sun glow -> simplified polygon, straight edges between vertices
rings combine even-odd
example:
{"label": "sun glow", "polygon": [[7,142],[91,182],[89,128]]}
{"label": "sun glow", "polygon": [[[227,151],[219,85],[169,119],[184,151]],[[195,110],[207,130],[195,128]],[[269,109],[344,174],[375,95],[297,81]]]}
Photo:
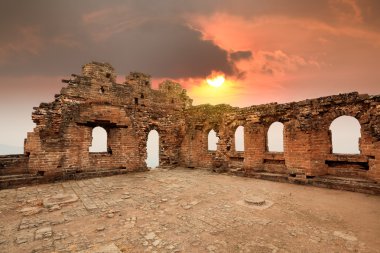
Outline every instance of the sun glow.
{"label": "sun glow", "polygon": [[[187,79],[186,83],[189,88],[188,93],[190,97],[194,98],[194,105],[205,104],[210,104],[214,105],[221,104],[236,104],[241,97],[241,93],[242,89],[241,85],[239,81],[233,77],[226,77],[223,73],[219,72],[212,74],[206,78],[202,79],[195,79],[190,82]],[[214,81],[212,80],[217,80],[219,76],[223,77],[219,79],[224,81],[215,81],[215,83],[219,83],[217,87],[213,85]]]}
{"label": "sun glow", "polygon": [[217,88],[218,87],[222,86],[225,81],[225,79],[224,74],[213,74],[215,73],[211,74],[211,77],[207,78],[206,81],[209,85]]}

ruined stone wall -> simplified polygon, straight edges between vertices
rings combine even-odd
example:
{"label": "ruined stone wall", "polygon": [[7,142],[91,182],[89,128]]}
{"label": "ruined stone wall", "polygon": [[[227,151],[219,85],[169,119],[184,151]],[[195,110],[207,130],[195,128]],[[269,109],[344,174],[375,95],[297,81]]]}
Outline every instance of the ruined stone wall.
{"label": "ruined stone wall", "polygon": [[[66,173],[74,171],[78,172],[94,170],[100,170],[121,169],[131,171],[146,170],[146,148],[147,136],[150,130],[155,129],[160,133],[160,162],[162,166],[176,164],[180,142],[178,135],[184,135],[184,129],[183,114],[185,109],[191,106],[191,101],[179,84],[168,81],[161,84],[158,91],[151,89],[150,77],[140,73],[132,73],[126,77],[126,81],[121,84],[115,83],[116,75],[114,69],[108,64],[94,62],[83,66],[82,75],[73,75],[72,79],[63,81],[69,84],[55,98],[54,102],[42,104],[34,110],[32,118],[36,125],[34,131],[28,135],[25,147],[25,152],[29,158],[29,171],[47,176],[60,177]],[[89,153],[92,140],[92,129],[98,126],[103,127],[107,132],[107,153]]]}
{"label": "ruined stone wall", "polygon": [[[296,177],[311,178],[315,176],[326,175],[345,176],[380,180],[379,154],[380,134],[380,96],[359,95],[357,92],[284,104],[271,104],[241,108],[225,108],[223,114],[218,114],[218,117],[207,117],[218,113],[218,106],[198,106],[191,108],[187,114],[187,136],[182,148],[185,152],[181,159],[184,165],[192,166],[192,162],[201,167],[208,167],[212,165],[219,170],[226,171],[239,166],[247,172],[257,171],[286,174]],[[329,128],[333,120],[342,115],[352,116],[358,120],[361,126],[360,155],[346,155],[332,154],[331,136]],[[275,122],[280,122],[284,124],[284,152],[269,152],[267,148],[267,133],[270,125]],[[212,153],[207,151],[207,147],[200,141],[207,137],[211,125],[218,133],[219,141],[217,151]],[[236,128],[240,125],[244,127],[245,152],[236,152],[234,148],[234,135]],[[191,160],[186,154],[191,153]]]}
{"label": "ruined stone wall", "polygon": [[[152,90],[150,76],[141,73],[133,72],[128,75],[123,83],[117,83],[115,70],[109,64],[93,62],[83,66],[82,73],[64,81],[66,85],[51,103],[43,103],[34,109],[32,118],[36,125],[34,131],[28,134],[25,146],[25,152],[28,172],[50,178],[62,178],[67,174],[94,171],[139,171],[147,169],[145,161],[147,157],[146,148],[148,132],[154,129],[159,133],[160,166],[182,166],[192,168],[211,168],[217,171],[243,170],[246,175],[253,173],[272,173],[302,179],[328,175],[371,179],[380,182],[380,96],[360,95],[356,93],[345,94],[284,104],[274,103],[243,108],[239,108],[226,105],[207,105],[191,106],[192,100],[186,95],[186,91],[179,84],[169,81],[161,83],[158,90]],[[360,155],[344,155],[332,154],[330,126],[331,122],[342,114],[355,117],[361,124]],[[269,152],[267,146],[267,132],[272,123],[277,121],[284,124],[284,152]],[[107,131],[107,152],[99,153],[92,153],[88,151],[92,141],[92,129],[99,125]],[[234,136],[236,129],[243,125],[245,147],[244,152],[236,152]],[[219,138],[216,151],[208,151],[208,134],[211,129],[215,130]]]}
{"label": "ruined stone wall", "polygon": [[23,155],[1,155],[0,158],[0,175],[8,175],[13,174],[11,175],[20,174],[24,174],[28,173],[28,158]]}
{"label": "ruined stone wall", "polygon": [[[206,168],[215,167],[220,167],[219,163],[221,162],[217,155],[223,153],[215,151],[208,151],[208,133],[212,129],[218,133],[222,127],[223,118],[226,113],[238,109],[227,105],[219,105],[215,106],[207,105],[203,105],[190,108],[186,111],[186,134],[183,139],[181,149],[180,163],[187,167],[202,167]],[[219,141],[219,149],[221,149],[223,145],[222,143],[223,139]]]}

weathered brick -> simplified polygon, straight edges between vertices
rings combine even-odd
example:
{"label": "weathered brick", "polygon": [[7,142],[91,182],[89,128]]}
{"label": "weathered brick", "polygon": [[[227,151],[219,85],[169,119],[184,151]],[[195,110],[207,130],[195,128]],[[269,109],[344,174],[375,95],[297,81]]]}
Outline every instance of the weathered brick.
{"label": "weathered brick", "polygon": [[[150,130],[156,129],[160,136],[160,166],[204,167],[224,171],[241,167],[247,172],[258,171],[309,177],[327,175],[347,176],[372,179],[380,181],[380,116],[378,103],[380,96],[360,95],[356,93],[343,94],[283,104],[272,103],[244,108],[239,108],[226,105],[206,105],[192,106],[192,101],[180,84],[170,81],[161,82],[158,90],[151,89],[150,75],[134,72],[127,76],[124,83],[116,83],[116,74],[112,66],[106,63],[93,62],[83,66],[82,75],[72,75],[72,79],[64,80],[67,84],[51,103],[41,103],[39,107],[35,107],[32,118],[36,125],[35,129],[27,135],[25,146],[26,163],[30,173],[42,173],[48,177],[58,177],[70,171],[82,171],[124,169],[131,171],[145,170],[147,154],[146,149],[147,136]],[[361,123],[360,155],[342,158],[331,153],[331,135],[328,128],[334,119],[343,115],[354,116]],[[284,123],[284,153],[272,153],[267,151],[267,132],[271,124],[277,121]],[[89,153],[92,138],[92,129],[97,126],[103,127],[108,133],[108,153]],[[237,126],[244,126],[245,152],[235,152],[234,135]],[[212,152],[207,150],[207,134],[213,128],[220,139],[217,150]],[[344,169],[335,169],[338,162]]]}

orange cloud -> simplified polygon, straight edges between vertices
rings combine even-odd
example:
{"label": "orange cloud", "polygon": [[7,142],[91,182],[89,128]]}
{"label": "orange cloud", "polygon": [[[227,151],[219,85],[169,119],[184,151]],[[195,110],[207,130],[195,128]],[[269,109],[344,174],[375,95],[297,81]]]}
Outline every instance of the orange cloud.
{"label": "orange cloud", "polygon": [[256,73],[275,75],[282,75],[288,72],[295,72],[301,68],[310,66],[319,67],[319,63],[313,60],[307,60],[301,56],[295,55],[289,55],[280,50],[273,51],[275,52],[267,51],[258,51],[255,58],[252,62],[252,69],[250,69]]}
{"label": "orange cloud", "polygon": [[[361,12],[355,1],[342,1],[333,4],[346,5],[351,10],[350,15],[357,17],[355,25],[342,22],[329,23],[326,21],[301,17],[296,17],[272,15],[257,16],[248,18],[219,12],[209,16],[195,15],[188,18],[189,25],[202,33],[204,40],[211,40],[217,45],[227,51],[232,52],[244,50],[252,52],[252,58],[241,62],[235,62],[236,67],[243,73],[245,78],[239,81],[241,86],[245,88],[238,105],[247,105],[274,101],[281,102],[299,100],[311,97],[358,90],[373,92],[376,81],[374,74],[374,64],[380,56],[380,34],[368,28],[360,23]],[[366,86],[358,86],[364,79]],[[320,89],[315,89],[310,85],[315,85]],[[341,19],[337,13],[336,19]]]}
{"label": "orange cloud", "polygon": [[316,36],[323,37],[330,37],[328,36],[354,38],[361,39],[369,44],[380,46],[380,36],[379,32],[371,31],[364,25],[354,25],[345,23],[341,24],[330,24],[320,20],[282,16],[262,16],[250,18],[245,18],[224,13],[215,13],[214,15],[208,16],[194,15],[188,18],[188,22],[196,29],[202,32],[204,40],[211,40],[221,47],[227,49],[250,49],[254,51],[259,50],[270,50],[279,49],[284,51],[287,49],[295,51],[300,51],[310,45],[315,46],[320,46],[316,41]]}

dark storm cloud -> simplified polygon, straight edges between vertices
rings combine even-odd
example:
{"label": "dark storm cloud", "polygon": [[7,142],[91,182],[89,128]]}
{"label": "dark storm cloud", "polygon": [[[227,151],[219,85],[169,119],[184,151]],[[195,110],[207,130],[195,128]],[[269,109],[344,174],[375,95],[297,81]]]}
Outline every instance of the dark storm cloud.
{"label": "dark storm cloud", "polygon": [[[210,41],[203,41],[199,32],[195,31],[184,25],[162,22],[151,21],[146,23],[139,28],[129,32],[120,34],[113,42],[117,48],[125,48],[123,54],[127,60],[125,65],[127,69],[136,68],[146,72],[151,73],[156,76],[162,76],[175,78],[184,77],[204,77],[209,74],[213,70],[219,70],[227,74],[233,74],[233,65],[228,60],[228,53],[214,44]],[[125,45],[122,41],[129,41],[133,43]],[[132,61],[127,61],[129,57]],[[109,53],[115,53],[113,50]],[[122,65],[122,61],[118,64]]]}
{"label": "dark storm cloud", "polygon": [[250,51],[237,51],[230,54],[230,56],[231,60],[236,61],[244,60],[248,60],[252,58],[252,52]]}
{"label": "dark storm cloud", "polygon": [[[61,75],[70,72],[78,72],[81,65],[92,60],[111,62],[120,74],[132,70],[144,71],[158,77],[202,77],[214,70],[222,71],[229,75],[239,73],[229,61],[228,53],[211,41],[202,40],[202,34],[188,26],[184,18],[189,15],[206,15],[218,12],[225,12],[238,16],[258,17],[262,15],[275,15],[305,17],[330,22],[337,22],[335,10],[339,10],[339,6],[351,1],[314,1],[294,0],[290,1],[276,0],[259,1],[253,0],[230,1],[226,0],[217,1],[213,0],[163,0],[159,1],[145,0],[80,0],[53,1],[49,0],[10,0],[0,2],[0,75]],[[380,17],[370,6],[380,6],[377,0],[365,0],[356,2],[364,13],[359,13],[367,26],[379,29]],[[230,60],[235,61],[249,56],[249,52],[242,51],[230,54]],[[332,2],[338,8],[331,8]]]}
{"label": "dark storm cloud", "polygon": [[[143,71],[151,74],[156,77],[203,77],[207,75],[213,70],[218,70],[230,75],[235,71],[233,65],[228,59],[228,53],[210,41],[202,40],[202,34],[186,25],[179,14],[185,8],[177,1],[113,1],[19,1],[15,0],[2,9],[0,27],[2,35],[0,39],[0,75],[19,75],[36,74],[49,75],[64,74],[68,72],[78,72],[80,65],[92,60],[111,62],[120,74],[133,70]],[[196,8],[191,4],[186,4],[190,10]]]}

